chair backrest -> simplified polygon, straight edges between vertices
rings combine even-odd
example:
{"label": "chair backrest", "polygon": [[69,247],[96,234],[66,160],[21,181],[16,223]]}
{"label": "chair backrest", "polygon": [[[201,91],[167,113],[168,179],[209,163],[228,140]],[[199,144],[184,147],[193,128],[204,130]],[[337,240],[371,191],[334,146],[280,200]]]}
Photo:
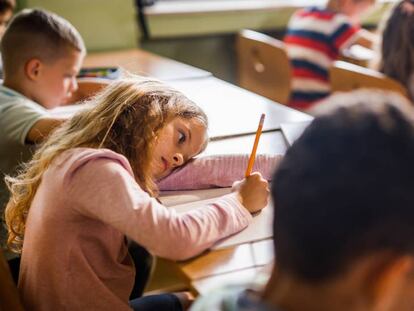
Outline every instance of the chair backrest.
{"label": "chair backrest", "polygon": [[240,86],[244,88],[273,100],[282,104],[287,104],[289,99],[291,88],[291,66],[283,42],[264,34],[249,30],[241,30],[238,36],[237,44],[238,66],[238,82]]}
{"label": "chair backrest", "polygon": [[9,268],[8,264],[4,256],[1,247],[0,249],[0,310],[2,310],[25,311],[20,300],[19,294],[16,287],[11,274]]}
{"label": "chair backrest", "polygon": [[407,96],[407,92],[404,86],[397,81],[388,77],[382,73],[356,65],[342,61],[335,61],[330,69],[330,79],[332,92],[339,91],[349,91],[361,88],[374,88],[388,90],[402,94],[403,96]]}

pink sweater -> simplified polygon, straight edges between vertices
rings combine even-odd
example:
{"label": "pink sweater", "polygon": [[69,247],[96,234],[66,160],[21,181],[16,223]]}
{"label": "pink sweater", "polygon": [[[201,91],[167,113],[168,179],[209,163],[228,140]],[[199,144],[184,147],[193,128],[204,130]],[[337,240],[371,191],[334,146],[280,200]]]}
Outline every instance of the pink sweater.
{"label": "pink sweater", "polygon": [[250,223],[252,218],[248,211],[241,205],[233,193],[217,199],[216,203],[179,215],[173,210],[163,206],[141,189],[134,179],[132,170],[126,158],[109,150],[79,148],[66,151],[54,161],[44,174],[28,215],[22,257],[19,285],[25,307],[30,310],[129,310],[128,298],[133,285],[135,270],[126,246],[125,237],[130,237],[155,255],[176,260],[186,259],[198,254],[220,239],[243,229]]}

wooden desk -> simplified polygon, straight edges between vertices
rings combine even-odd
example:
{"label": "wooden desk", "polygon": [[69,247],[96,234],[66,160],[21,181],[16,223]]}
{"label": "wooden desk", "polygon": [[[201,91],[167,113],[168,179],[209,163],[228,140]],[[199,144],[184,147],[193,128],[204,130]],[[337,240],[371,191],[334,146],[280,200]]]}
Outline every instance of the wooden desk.
{"label": "wooden desk", "polygon": [[248,284],[257,281],[257,273],[267,265],[272,263],[274,259],[273,242],[271,238],[266,240],[244,244],[231,248],[208,252],[188,261],[177,264],[179,269],[187,279],[193,291],[201,295],[214,288],[231,284]]}
{"label": "wooden desk", "polygon": [[[263,131],[268,131],[280,129],[280,123],[291,122],[299,122],[311,120],[311,116],[279,104],[268,99],[218,79],[213,77],[171,81],[167,82],[182,92],[200,106],[205,112],[209,119],[209,137],[214,140],[240,135],[251,134],[256,132],[261,113],[266,113],[266,119],[264,124]],[[82,106],[76,105],[55,108],[53,112],[55,116],[70,116],[76,111],[83,108]],[[219,149],[224,150],[228,149],[227,144],[223,143]],[[251,148],[250,140],[247,147]]]}
{"label": "wooden desk", "polygon": [[118,66],[123,68],[132,73],[154,77],[161,80],[168,81],[172,80],[193,79],[211,76],[211,73],[201,69],[170,59],[159,56],[149,52],[137,49],[129,50],[108,52],[94,53],[87,55],[84,61],[83,67],[105,67]]}
{"label": "wooden desk", "polygon": [[253,243],[250,244],[252,254],[254,262],[254,266],[245,268],[240,270],[233,270],[227,273],[217,274],[192,281],[192,288],[201,295],[207,293],[213,289],[216,288],[219,283],[221,286],[234,284],[250,286],[255,285],[262,286],[266,284],[270,276],[274,259],[273,240],[269,239]]}
{"label": "wooden desk", "polygon": [[169,84],[181,91],[201,107],[205,111],[209,118],[209,134],[212,139],[218,139],[231,136],[243,134],[256,133],[258,123],[261,114],[266,112],[266,118],[263,129],[265,131],[280,129],[280,124],[286,122],[298,122],[310,120],[313,118],[305,113],[297,111],[268,99],[213,77],[199,79],[176,81],[170,81]]}

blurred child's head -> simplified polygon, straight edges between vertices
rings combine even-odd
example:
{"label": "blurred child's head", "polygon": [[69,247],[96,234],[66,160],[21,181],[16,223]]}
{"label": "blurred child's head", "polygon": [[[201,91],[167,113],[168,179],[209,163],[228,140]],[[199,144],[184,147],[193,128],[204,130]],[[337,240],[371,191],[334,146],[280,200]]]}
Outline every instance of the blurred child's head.
{"label": "blurred child's head", "polygon": [[79,33],[69,22],[54,14],[43,10],[33,9],[35,10],[24,10],[15,16],[8,26],[1,42],[1,47],[4,70],[5,85],[13,87],[27,97],[47,108],[51,108],[57,106],[73,92],[77,89],[76,76],[80,68],[85,52],[84,43]]}
{"label": "blurred child's head", "polygon": [[15,8],[15,0],[0,0],[0,39],[1,39],[8,24],[12,16],[14,8]]}
{"label": "blurred child's head", "polygon": [[410,78],[414,73],[414,0],[404,0],[395,5],[383,26],[381,52],[380,71],[395,79],[405,86],[408,89],[414,88],[414,86],[409,86]]}
{"label": "blurred child's head", "polygon": [[411,310],[414,305],[414,206],[414,129],[413,124],[414,112],[406,100],[395,94],[360,91],[348,94],[336,95],[326,100],[338,108],[315,119],[288,151],[273,178],[272,194],[275,207],[274,238],[278,272],[315,288],[323,285],[338,284],[342,290],[352,283],[351,292],[370,303],[383,303],[384,310]]}
{"label": "blurred child's head", "polygon": [[371,9],[375,3],[375,0],[330,0],[327,4],[339,12],[343,14],[348,16],[353,22],[358,23],[360,22],[360,17],[369,11],[370,7]]}

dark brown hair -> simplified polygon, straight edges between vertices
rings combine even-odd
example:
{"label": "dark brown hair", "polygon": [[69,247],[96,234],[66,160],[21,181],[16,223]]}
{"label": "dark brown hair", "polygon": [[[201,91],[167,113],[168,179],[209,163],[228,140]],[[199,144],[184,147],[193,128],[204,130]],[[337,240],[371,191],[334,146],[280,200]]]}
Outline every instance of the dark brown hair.
{"label": "dark brown hair", "polygon": [[349,93],[337,93],[326,100],[326,107],[332,109],[317,117],[287,152],[272,180],[272,196],[275,208],[274,221],[274,243],[277,260],[278,273],[289,275],[308,283],[319,283],[339,278],[350,267],[362,258],[385,251],[398,255],[414,255],[414,194],[412,187],[414,176],[414,128],[413,124],[414,108],[402,96],[386,92],[367,90],[359,90]]}
{"label": "dark brown hair", "polygon": [[15,0],[0,0],[0,14],[3,14],[8,11],[13,11],[15,7]]}
{"label": "dark brown hair", "polygon": [[[381,61],[379,67],[380,71],[392,78],[398,81],[408,89],[406,90],[410,90],[410,78],[414,72],[414,0],[404,0],[395,5],[391,12],[391,13],[383,26],[383,31],[381,49]],[[412,98],[414,94],[411,94],[411,100]]]}

